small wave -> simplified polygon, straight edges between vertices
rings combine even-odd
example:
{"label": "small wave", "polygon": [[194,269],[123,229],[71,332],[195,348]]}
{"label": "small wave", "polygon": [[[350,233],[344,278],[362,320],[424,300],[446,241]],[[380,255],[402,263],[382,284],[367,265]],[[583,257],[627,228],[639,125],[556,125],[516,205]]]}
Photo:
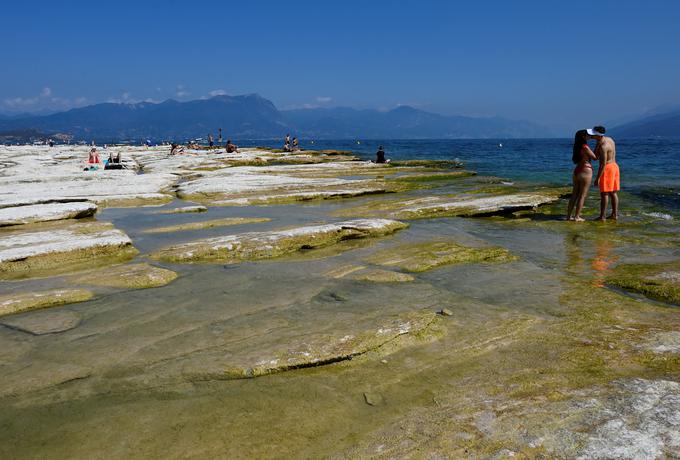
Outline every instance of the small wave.
{"label": "small wave", "polygon": [[673,216],[670,215],[665,213],[656,212],[653,212],[649,213],[644,213],[642,214],[650,217],[657,218],[665,220],[674,220]]}

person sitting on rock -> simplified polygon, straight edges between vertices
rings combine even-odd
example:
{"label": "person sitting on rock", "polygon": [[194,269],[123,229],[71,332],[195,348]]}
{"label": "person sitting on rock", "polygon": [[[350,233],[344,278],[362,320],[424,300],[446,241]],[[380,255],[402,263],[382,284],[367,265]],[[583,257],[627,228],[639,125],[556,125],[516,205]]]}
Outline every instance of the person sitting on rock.
{"label": "person sitting on rock", "polygon": [[294,137],[292,141],[292,151],[298,151],[300,150],[299,146],[299,142],[297,138],[298,137]]}
{"label": "person sitting on rock", "polygon": [[184,154],[184,148],[180,146],[180,145],[176,143],[172,143],[171,146],[170,156],[171,155]]}
{"label": "person sitting on rock", "polygon": [[228,139],[226,145],[226,153],[239,153],[238,146],[232,143],[231,139]]}
{"label": "person sitting on rock", "polygon": [[112,151],[111,150],[108,160],[105,165],[105,170],[123,169],[123,165],[121,163],[121,155],[120,151],[116,154]]}
{"label": "person sitting on rock", "polygon": [[84,169],[87,170],[97,170],[102,164],[102,163],[96,148],[94,147],[90,150],[87,163],[89,165]]}
{"label": "person sitting on rock", "polygon": [[380,145],[376,154],[376,159],[375,163],[387,163],[390,161],[385,159],[385,152],[382,145]]}

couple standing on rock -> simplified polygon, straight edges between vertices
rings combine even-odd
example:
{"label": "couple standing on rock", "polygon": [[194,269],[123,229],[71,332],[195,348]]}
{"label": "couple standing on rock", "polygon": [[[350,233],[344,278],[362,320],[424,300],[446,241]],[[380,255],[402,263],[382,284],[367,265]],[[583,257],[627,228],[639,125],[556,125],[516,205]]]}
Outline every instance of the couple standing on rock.
{"label": "couple standing on rock", "polygon": [[[612,204],[612,213],[608,218],[616,220],[618,216],[618,192],[620,188],[620,178],[619,169],[616,160],[616,148],[613,139],[604,135],[606,131],[603,126],[596,126],[591,129],[584,129],[576,132],[573,148],[572,160],[576,165],[573,174],[573,188],[567,211],[567,220],[574,221],[584,221],[581,214],[591,184],[593,173],[592,160],[598,160],[599,164],[598,172],[594,184],[599,187],[601,199],[599,220],[604,221],[610,197]],[[594,153],[587,144],[589,139],[595,139],[597,142]]]}

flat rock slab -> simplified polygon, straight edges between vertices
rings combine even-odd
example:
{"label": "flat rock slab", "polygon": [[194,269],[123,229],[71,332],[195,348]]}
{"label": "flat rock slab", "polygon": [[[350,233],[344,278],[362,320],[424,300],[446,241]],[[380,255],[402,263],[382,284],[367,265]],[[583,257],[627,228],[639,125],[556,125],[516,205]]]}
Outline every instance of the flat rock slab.
{"label": "flat rock slab", "polygon": [[171,214],[192,213],[198,213],[205,212],[209,209],[205,206],[201,205],[196,206],[189,206],[160,211],[159,210],[159,214]]}
{"label": "flat rock slab", "polygon": [[395,266],[411,272],[421,272],[445,265],[468,263],[491,262],[508,262],[518,259],[504,248],[494,247],[483,247],[477,248],[464,246],[453,242],[440,241],[400,245],[376,252],[367,258],[368,262],[379,265],[388,266]]}
{"label": "flat rock slab", "polygon": [[680,353],[680,331],[666,331],[664,332],[657,332],[649,334],[647,340],[639,346],[639,348],[657,353]]}
{"label": "flat rock slab", "polygon": [[308,201],[320,199],[324,200],[340,198],[348,198],[376,194],[386,193],[389,190],[383,185],[378,186],[363,186],[352,189],[341,188],[334,190],[310,191],[302,191],[298,192],[265,194],[254,196],[212,201],[211,204],[217,206],[236,206],[255,205],[282,204],[294,202]]}
{"label": "flat rock slab", "polygon": [[370,269],[365,266],[351,265],[344,265],[325,272],[326,277],[338,279],[351,279],[361,281],[384,283],[407,282],[413,281],[414,277],[410,274],[378,269]]}
{"label": "flat rock slab", "polygon": [[57,306],[73,303],[86,301],[92,298],[93,294],[89,291],[82,289],[58,289],[46,291],[13,294],[0,296],[0,316],[8,315],[32,310]]}
{"label": "flat rock slab", "polygon": [[672,304],[680,305],[680,264],[674,263],[669,264],[625,264],[615,267],[612,274],[606,278],[607,284],[632,292],[638,293],[655,300]]}
{"label": "flat rock slab", "polygon": [[267,259],[277,257],[304,249],[310,249],[333,245],[343,240],[384,236],[407,227],[407,224],[397,221],[385,219],[360,219],[329,224],[300,227],[286,230],[263,232],[253,232],[206,239],[166,248],[152,254],[152,258],[172,262],[181,262],[188,263],[205,261],[234,263],[249,260]]}
{"label": "flat rock slab", "polygon": [[0,278],[17,278],[29,276],[33,274],[53,274],[66,272],[75,268],[92,267],[105,258],[130,259],[136,252],[129,237],[123,232],[113,228],[110,224],[92,223],[77,223],[45,230],[27,231],[12,231],[0,234]]}
{"label": "flat rock slab", "polygon": [[267,222],[271,220],[270,218],[257,218],[235,217],[230,218],[216,219],[175,225],[148,229],[143,231],[142,233],[165,233],[183,231],[187,231],[205,229],[217,227],[240,225]]}
{"label": "flat rock slab", "polygon": [[58,333],[72,329],[78,326],[81,321],[80,315],[72,311],[58,310],[47,310],[28,314],[5,317],[0,320],[0,324],[10,328],[35,335],[40,335]]}
{"label": "flat rock slab", "polygon": [[89,202],[68,202],[64,203],[59,202],[52,203],[10,207],[0,208],[0,227],[58,220],[83,218],[93,216],[97,210],[97,204]]}
{"label": "flat rock slab", "polygon": [[372,327],[350,333],[311,333],[285,343],[278,343],[274,346],[264,346],[259,349],[244,349],[236,353],[219,356],[212,356],[207,359],[189,361],[184,363],[180,360],[185,378],[192,381],[219,379],[231,379],[250,378],[284,371],[333,363],[349,359],[379,348],[403,335],[422,332],[435,320],[436,314],[430,310],[417,311],[383,318]]}
{"label": "flat rock slab", "polygon": [[75,282],[99,286],[133,289],[152,288],[166,285],[173,281],[178,276],[176,272],[144,263],[138,264],[120,265],[97,270],[74,278]]}
{"label": "flat rock slab", "polygon": [[469,199],[455,199],[435,198],[429,202],[425,201],[421,204],[412,204],[394,212],[393,217],[398,218],[411,219],[441,217],[460,216],[470,217],[512,213],[517,211],[531,209],[560,200],[561,194],[532,192],[530,193],[519,193]]}

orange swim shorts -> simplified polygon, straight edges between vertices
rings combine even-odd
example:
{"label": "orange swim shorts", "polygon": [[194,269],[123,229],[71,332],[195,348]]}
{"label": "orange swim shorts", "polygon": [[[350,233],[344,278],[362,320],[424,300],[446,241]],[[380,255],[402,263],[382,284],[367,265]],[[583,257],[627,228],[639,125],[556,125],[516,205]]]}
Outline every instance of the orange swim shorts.
{"label": "orange swim shorts", "polygon": [[616,163],[610,163],[605,165],[602,175],[599,180],[599,188],[601,193],[615,192],[620,190],[620,177],[619,168]]}

